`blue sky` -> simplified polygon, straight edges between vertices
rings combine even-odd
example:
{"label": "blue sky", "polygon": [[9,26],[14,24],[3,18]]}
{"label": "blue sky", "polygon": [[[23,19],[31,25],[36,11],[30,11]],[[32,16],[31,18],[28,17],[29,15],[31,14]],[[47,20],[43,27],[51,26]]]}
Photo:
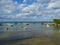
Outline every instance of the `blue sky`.
{"label": "blue sky", "polygon": [[30,5],[34,2],[36,2],[36,0],[27,0],[25,3],[24,0],[13,0],[14,2],[17,1],[17,3],[22,4],[24,4],[22,3]]}
{"label": "blue sky", "polygon": [[16,20],[14,21],[18,20],[18,21],[22,20],[26,21],[25,20],[33,21],[31,20],[36,21],[46,21],[44,20],[48,21],[52,20],[56,18],[56,19],[60,19],[60,7],[59,3],[60,5],[60,0],[0,0],[0,21],[5,21],[12,20],[12,21]]}

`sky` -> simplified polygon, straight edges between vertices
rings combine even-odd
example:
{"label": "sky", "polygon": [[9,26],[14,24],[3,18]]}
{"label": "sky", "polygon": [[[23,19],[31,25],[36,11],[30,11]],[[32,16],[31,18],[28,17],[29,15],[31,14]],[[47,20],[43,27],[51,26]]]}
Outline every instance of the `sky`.
{"label": "sky", "polygon": [[54,19],[60,19],[60,0],[0,0],[0,21],[27,21],[25,20],[30,21],[46,21],[44,20],[49,21],[50,21]]}

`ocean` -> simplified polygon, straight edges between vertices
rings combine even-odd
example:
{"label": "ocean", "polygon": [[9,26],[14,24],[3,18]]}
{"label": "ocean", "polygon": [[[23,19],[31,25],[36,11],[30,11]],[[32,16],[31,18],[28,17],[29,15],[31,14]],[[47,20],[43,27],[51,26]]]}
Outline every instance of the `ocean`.
{"label": "ocean", "polygon": [[2,25],[0,27],[0,45],[60,45],[60,27],[52,26],[46,24],[53,24],[51,23],[2,23]]}

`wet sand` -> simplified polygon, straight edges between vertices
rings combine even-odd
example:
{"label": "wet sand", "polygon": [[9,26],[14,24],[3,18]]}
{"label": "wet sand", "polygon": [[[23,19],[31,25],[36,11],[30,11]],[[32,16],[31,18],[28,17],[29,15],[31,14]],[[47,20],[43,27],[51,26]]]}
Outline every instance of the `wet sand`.
{"label": "wet sand", "polygon": [[[16,32],[7,32],[1,34],[3,34],[2,37],[0,33],[0,45],[60,45],[60,31],[59,30],[57,31],[58,30],[52,31],[54,32],[50,34],[48,33],[52,30],[48,31],[44,31],[42,32],[41,30],[42,34],[38,31],[37,30],[35,34],[34,35],[32,30],[32,32],[28,31]],[[34,32],[35,32],[35,31],[34,30]]]}
{"label": "wet sand", "polygon": [[0,45],[60,45],[60,40],[58,39],[50,39],[47,37],[34,37],[30,38],[21,39],[11,40],[0,40]]}

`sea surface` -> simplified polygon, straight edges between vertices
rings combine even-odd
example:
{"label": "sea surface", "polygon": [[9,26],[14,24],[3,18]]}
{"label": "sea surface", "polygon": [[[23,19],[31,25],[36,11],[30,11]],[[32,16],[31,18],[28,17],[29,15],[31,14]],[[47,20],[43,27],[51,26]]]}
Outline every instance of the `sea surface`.
{"label": "sea surface", "polygon": [[47,26],[47,24],[52,24],[50,23],[3,23],[1,27],[0,25],[0,45],[60,45],[60,27],[58,26]]}

